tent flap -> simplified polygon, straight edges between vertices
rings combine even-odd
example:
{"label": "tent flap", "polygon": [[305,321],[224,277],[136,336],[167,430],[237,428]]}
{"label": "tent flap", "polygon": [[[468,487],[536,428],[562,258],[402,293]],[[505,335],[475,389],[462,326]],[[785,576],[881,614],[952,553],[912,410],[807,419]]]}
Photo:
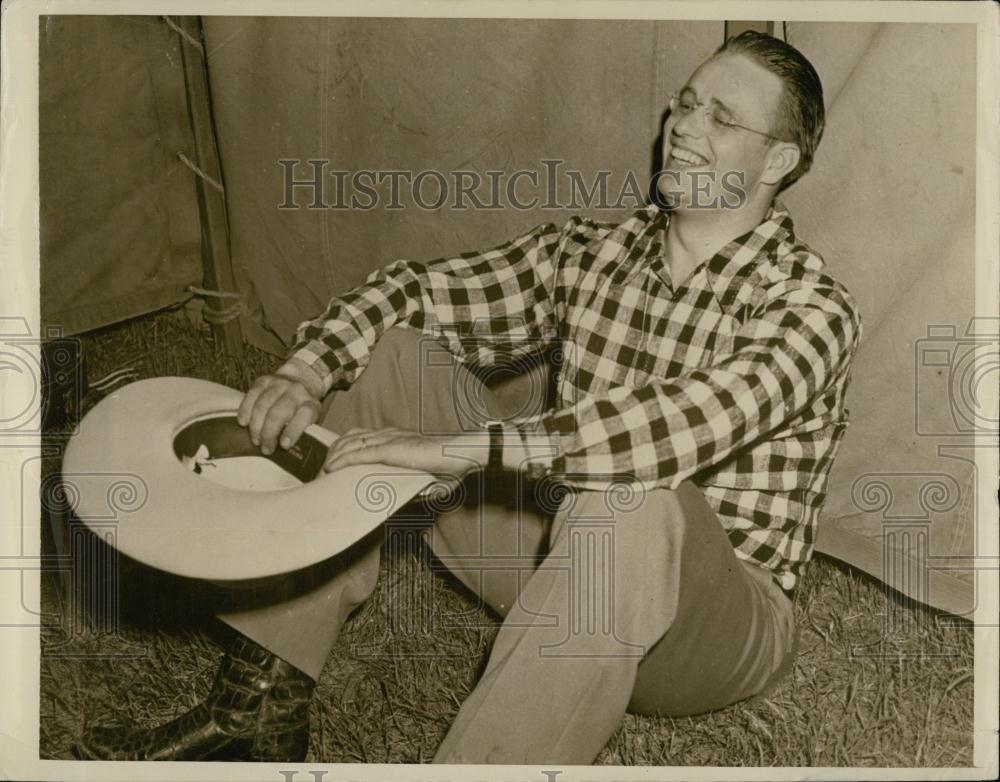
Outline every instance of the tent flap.
{"label": "tent flap", "polygon": [[176,157],[181,151],[190,155],[192,141],[177,34],[158,17],[126,16],[52,16],[40,18],[40,80],[39,139],[41,223],[41,310],[43,327],[60,327],[64,334],[78,333],[185,300],[187,285],[201,280],[201,240],[193,173]]}
{"label": "tent flap", "polygon": [[968,336],[975,317],[975,144],[976,122],[976,33],[974,25],[886,24],[792,24],[789,38],[814,64],[828,86],[827,129],[813,169],[785,197],[801,235],[824,255],[833,273],[854,293],[863,314],[864,340],[853,369],[848,401],[852,420],[831,474],[828,498],[816,548],[863,569],[914,599],[962,615],[973,610],[977,523],[990,523],[975,517],[977,485],[974,460],[975,429],[990,425],[975,408],[967,386],[976,376],[961,370],[977,347],[995,345],[995,338]]}

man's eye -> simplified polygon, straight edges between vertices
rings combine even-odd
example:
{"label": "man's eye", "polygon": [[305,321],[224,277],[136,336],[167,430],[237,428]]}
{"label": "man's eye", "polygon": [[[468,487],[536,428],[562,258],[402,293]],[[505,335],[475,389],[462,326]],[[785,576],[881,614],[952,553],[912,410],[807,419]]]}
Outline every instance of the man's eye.
{"label": "man's eye", "polygon": [[731,127],[734,123],[734,119],[730,113],[722,109],[717,109],[711,114],[713,122],[722,127]]}
{"label": "man's eye", "polygon": [[697,104],[689,100],[683,100],[683,99],[679,101],[678,106],[683,113],[689,113],[695,110]]}

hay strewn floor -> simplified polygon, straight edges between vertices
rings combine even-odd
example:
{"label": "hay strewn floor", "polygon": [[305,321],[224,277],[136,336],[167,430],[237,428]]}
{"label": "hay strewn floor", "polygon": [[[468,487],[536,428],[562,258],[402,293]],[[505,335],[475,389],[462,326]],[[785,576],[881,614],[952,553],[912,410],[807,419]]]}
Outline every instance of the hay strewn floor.
{"label": "hay strewn floor", "polygon": [[[627,716],[597,761],[603,764],[641,765],[826,766],[959,766],[971,764],[973,711],[973,635],[970,625],[921,607],[910,606],[867,577],[829,560],[817,559],[798,594],[796,610],[802,632],[799,656],[793,673],[772,693],[709,715],[679,719]],[[485,661],[496,622],[445,574],[434,572],[421,550],[394,545],[395,554],[384,559],[376,594],[350,620],[324,672],[312,705],[311,762],[424,762],[430,759]],[[77,609],[55,573],[43,575],[40,757],[69,758],[69,745],[88,721],[120,721],[152,726],[193,706],[209,689],[221,652],[224,630],[209,614],[211,589],[160,574],[128,561],[119,561],[118,623]],[[276,358],[251,349],[243,367],[215,354],[211,341],[175,314],[160,313],[85,337],[91,380],[130,364],[144,377],[189,374],[244,389],[253,377],[276,366]],[[393,624],[395,613],[387,609],[402,600],[432,608],[428,619]]]}

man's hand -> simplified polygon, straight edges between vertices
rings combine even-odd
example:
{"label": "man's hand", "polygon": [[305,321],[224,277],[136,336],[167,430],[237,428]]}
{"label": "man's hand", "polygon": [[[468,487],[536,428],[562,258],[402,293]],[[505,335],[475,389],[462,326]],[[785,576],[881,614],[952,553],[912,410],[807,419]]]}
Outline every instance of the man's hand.
{"label": "man's hand", "polygon": [[[352,429],[339,438],[330,448],[324,468],[327,473],[352,465],[361,464],[381,464],[424,471],[442,479],[448,484],[456,484],[471,470],[485,465],[488,457],[488,439],[483,443],[473,443],[470,437],[437,437],[422,435],[414,431],[391,428],[374,430]],[[484,446],[463,448],[460,455],[448,455],[449,445]]]}
{"label": "man's hand", "polygon": [[288,448],[295,444],[305,429],[318,420],[321,408],[320,401],[307,387],[306,382],[283,369],[274,374],[264,375],[258,378],[244,397],[237,414],[238,423],[242,426],[248,426],[252,442],[260,447],[263,454],[270,455],[280,441],[281,448]]}

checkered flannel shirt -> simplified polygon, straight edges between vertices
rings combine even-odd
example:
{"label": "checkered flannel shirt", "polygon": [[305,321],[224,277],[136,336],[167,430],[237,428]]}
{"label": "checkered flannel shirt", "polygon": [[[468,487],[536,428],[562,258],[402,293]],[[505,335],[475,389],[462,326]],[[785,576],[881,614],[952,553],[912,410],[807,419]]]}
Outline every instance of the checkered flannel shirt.
{"label": "checkered flannel shirt", "polygon": [[333,299],[321,317],[301,324],[292,356],[316,370],[326,390],[350,385],[365,368],[372,347],[386,329],[399,324],[439,337],[459,360],[485,366],[514,361],[554,343],[561,354],[554,407],[544,414],[506,424],[506,436],[521,437],[527,448],[537,448],[539,435],[552,446],[528,468],[580,489],[603,489],[623,477],[649,487],[675,488],[686,478],[698,485],[722,522],[738,557],[770,569],[783,590],[792,590],[812,553],[817,519],[825,497],[828,472],[847,425],[845,394],[862,329],[857,309],[848,291],[825,272],[824,260],[794,236],[792,219],[777,201],[761,224],[719,251],[679,284],[672,280],[661,249],[669,216],[652,206],[615,225],[573,217],[562,229],[546,224],[494,249],[425,263],[399,260],[371,274],[364,285]]}

